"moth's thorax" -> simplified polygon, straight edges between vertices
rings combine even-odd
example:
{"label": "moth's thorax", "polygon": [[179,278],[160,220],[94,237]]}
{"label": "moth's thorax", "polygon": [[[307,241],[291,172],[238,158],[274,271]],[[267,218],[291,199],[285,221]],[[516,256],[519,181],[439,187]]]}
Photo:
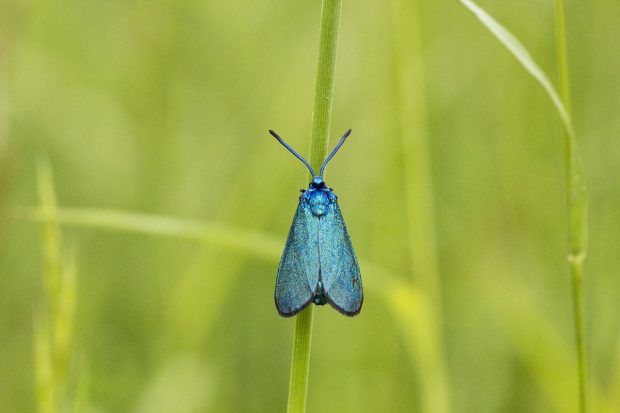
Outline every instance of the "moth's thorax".
{"label": "moth's thorax", "polygon": [[308,190],[303,193],[301,197],[302,201],[307,203],[310,207],[312,214],[319,217],[324,215],[327,213],[329,204],[336,202],[337,197],[330,188],[327,187],[322,179],[313,178],[315,179],[310,183]]}

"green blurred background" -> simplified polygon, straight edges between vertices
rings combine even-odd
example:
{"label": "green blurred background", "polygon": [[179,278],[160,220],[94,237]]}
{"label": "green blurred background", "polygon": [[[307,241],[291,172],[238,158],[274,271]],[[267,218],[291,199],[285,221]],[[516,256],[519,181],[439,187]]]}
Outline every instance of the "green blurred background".
{"label": "green blurred background", "polygon": [[[68,373],[67,399],[82,397],[81,410],[91,412],[270,412],[285,411],[294,320],[279,318],[272,302],[277,263],[306,174],[305,168],[266,133],[272,127],[303,154],[307,155],[317,57],[320,2],[259,2],[177,1],[2,0],[0,8],[0,412],[35,412],[41,395],[36,391],[33,320],[46,301],[41,223],[23,218],[24,207],[37,206],[37,160],[48,160],[60,207],[97,208],[178,217],[213,224],[231,240],[200,242],[146,233],[63,226],[63,254],[74,244],[77,277],[75,331]],[[351,320],[324,306],[315,311],[308,400],[308,412],[575,412],[577,401],[570,282],[566,260],[566,224],[562,125],[543,90],[458,1],[361,1],[343,4],[337,67],[331,145],[350,126],[354,133],[328,168],[327,181],[336,191],[362,267],[366,298],[361,315]],[[594,411],[620,412],[620,248],[620,115],[619,1],[594,0],[567,3],[568,37],[575,126],[583,152],[590,203],[590,243],[585,275],[586,321]],[[553,1],[479,2],[518,36],[552,79],[556,78]],[[237,234],[249,234],[248,243],[237,243]]]}

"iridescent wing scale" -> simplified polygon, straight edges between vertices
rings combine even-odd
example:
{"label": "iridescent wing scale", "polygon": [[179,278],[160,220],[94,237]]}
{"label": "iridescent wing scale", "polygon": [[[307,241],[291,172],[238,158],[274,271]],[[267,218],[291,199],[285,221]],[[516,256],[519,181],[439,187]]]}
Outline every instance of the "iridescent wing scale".
{"label": "iridescent wing scale", "polygon": [[311,302],[315,294],[319,276],[319,219],[313,215],[308,204],[302,196],[293,220],[279,266],[277,275],[275,293],[275,301],[277,309],[280,315],[287,317],[297,314]]}
{"label": "iridescent wing scale", "polygon": [[362,282],[358,262],[340,210],[336,199],[335,200],[329,204],[327,212],[319,221],[318,240],[321,278],[327,301],[336,309],[345,315],[352,316],[360,313],[363,297]]}

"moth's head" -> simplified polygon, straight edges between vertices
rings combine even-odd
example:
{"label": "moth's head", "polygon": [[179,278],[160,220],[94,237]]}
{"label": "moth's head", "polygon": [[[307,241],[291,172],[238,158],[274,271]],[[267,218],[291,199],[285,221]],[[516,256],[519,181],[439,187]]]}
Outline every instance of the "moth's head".
{"label": "moth's head", "polygon": [[321,176],[315,176],[311,182],[310,183],[309,187],[312,189],[322,189],[326,187],[326,185]]}
{"label": "moth's head", "polygon": [[330,202],[330,191],[326,190],[324,182],[321,181],[320,185],[323,187],[314,187],[315,183],[314,180],[310,185],[310,190],[305,193],[307,202],[313,215],[320,217],[327,213]]}

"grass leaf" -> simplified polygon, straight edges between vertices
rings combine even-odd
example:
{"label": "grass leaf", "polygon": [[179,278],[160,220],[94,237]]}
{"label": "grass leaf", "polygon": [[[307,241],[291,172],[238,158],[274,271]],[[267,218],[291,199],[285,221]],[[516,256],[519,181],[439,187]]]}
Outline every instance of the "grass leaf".
{"label": "grass leaf", "polygon": [[558,113],[565,129],[565,157],[566,187],[568,210],[568,258],[573,286],[573,313],[576,335],[577,358],[578,362],[577,377],[579,385],[579,411],[583,413],[588,411],[587,396],[587,362],[585,346],[584,309],[582,284],[583,274],[583,261],[586,255],[587,225],[587,200],[582,160],[576,139],[569,110],[569,90],[563,1],[556,1],[556,32],[558,36],[556,45],[559,63],[559,70],[564,99],[562,100],[546,75],[535,62],[527,50],[512,33],[471,0],[458,0],[479,19],[482,23],[513,55],[538,82],[548,94]]}
{"label": "grass leaf", "polygon": [[559,115],[566,130],[569,135],[574,136],[573,128],[571,118],[562,100],[549,79],[542,69],[538,66],[522,43],[507,29],[471,0],[459,0],[462,4],[474,14],[481,22],[511,53],[522,65],[530,75],[534,77],[544,89],[552,101]]}

